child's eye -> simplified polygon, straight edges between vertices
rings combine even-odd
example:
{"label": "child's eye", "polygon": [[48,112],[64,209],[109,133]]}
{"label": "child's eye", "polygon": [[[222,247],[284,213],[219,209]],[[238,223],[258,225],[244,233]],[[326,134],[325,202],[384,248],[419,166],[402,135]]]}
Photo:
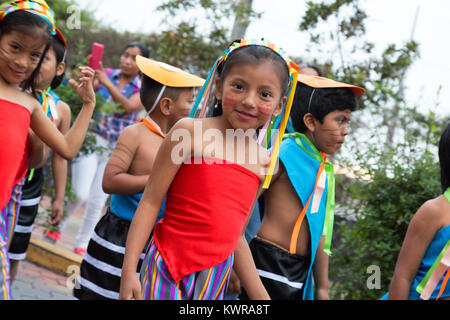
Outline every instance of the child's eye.
{"label": "child's eye", "polygon": [[239,84],[233,84],[232,86],[237,89],[240,90],[244,89],[243,88],[243,86]]}
{"label": "child's eye", "polygon": [[261,95],[263,98],[271,98],[272,96],[273,95],[269,92],[262,92]]}
{"label": "child's eye", "polygon": [[[34,53],[31,55],[32,59],[37,60],[39,60],[41,58],[41,54],[37,53]],[[48,59],[47,55],[44,59],[48,60]]]}
{"label": "child's eye", "polygon": [[350,119],[344,118],[342,119],[338,119],[338,123],[340,126],[344,124],[346,124],[348,126],[350,123]]}

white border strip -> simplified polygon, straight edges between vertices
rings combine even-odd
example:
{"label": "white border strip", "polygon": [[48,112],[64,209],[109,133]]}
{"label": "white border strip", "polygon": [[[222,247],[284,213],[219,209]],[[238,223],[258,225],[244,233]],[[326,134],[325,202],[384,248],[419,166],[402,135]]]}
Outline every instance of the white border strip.
{"label": "white border strip", "polygon": [[23,225],[16,224],[14,231],[15,233],[30,234],[32,233],[34,225],[28,226],[21,226]]}
{"label": "white border strip", "polygon": [[257,269],[258,274],[262,277],[266,278],[283,283],[291,287],[296,288],[300,290],[303,286],[305,284],[301,282],[293,282],[289,281],[286,277],[282,276],[272,273],[268,272],[263,270]]}
{"label": "white border strip", "polygon": [[31,207],[39,204],[41,199],[41,197],[38,197],[38,198],[22,200],[20,202],[21,207]]}
{"label": "white border strip", "polygon": [[85,287],[91,290],[96,293],[108,298],[118,300],[119,298],[119,293],[117,292],[108,290],[100,287],[89,281],[85,279],[80,276],[80,284]]}
{"label": "white border strip", "polygon": [[[95,232],[94,232],[92,236],[91,240],[108,249],[117,253],[125,255],[125,247],[119,246],[106,240],[102,238]],[[145,259],[145,253],[142,253],[140,257],[142,260]]]}

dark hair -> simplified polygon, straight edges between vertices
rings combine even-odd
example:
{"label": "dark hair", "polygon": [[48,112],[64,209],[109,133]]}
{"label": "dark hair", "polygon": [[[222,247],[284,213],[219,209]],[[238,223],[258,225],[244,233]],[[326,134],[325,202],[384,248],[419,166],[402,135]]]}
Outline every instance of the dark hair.
{"label": "dark hair", "polygon": [[446,127],[441,136],[439,144],[439,156],[441,176],[441,182],[443,193],[450,187],[450,122]]}
{"label": "dark hair", "polygon": [[[143,74],[142,79],[142,83],[140,91],[140,95],[141,101],[146,111],[150,111],[150,109],[154,104],[163,86],[162,84]],[[161,98],[167,97],[175,102],[178,100],[181,93],[186,88],[182,87],[166,87],[166,88]]]}
{"label": "dark hair", "polygon": [[[278,74],[279,74],[281,80],[282,92],[281,97],[285,96],[288,92],[289,86],[289,69],[284,59],[278,54],[268,47],[257,45],[249,45],[236,49],[230,54],[225,62],[218,66],[217,71],[222,82],[224,81],[229,71],[235,66],[241,64],[247,64],[258,65],[266,61],[272,61],[280,66]],[[221,101],[214,100],[214,105],[216,106],[214,110],[213,116],[219,116],[223,114]]]}
{"label": "dark hair", "polygon": [[348,109],[353,112],[357,109],[356,99],[351,90],[347,88],[313,88],[298,82],[291,112],[291,118],[293,126],[296,132],[304,133],[308,130],[303,119],[306,114],[310,113],[322,124],[325,116],[334,111],[339,110],[344,110]]}
{"label": "dark hair", "polygon": [[[55,54],[56,59],[56,63],[57,67],[60,63],[68,61],[67,60],[67,50],[63,42],[56,35],[52,37],[51,43],[51,47],[53,50]],[[59,87],[63,80],[65,75],[65,69],[64,72],[60,75],[55,77],[52,81],[51,85],[51,89],[54,90]]]}
{"label": "dark hair", "polygon": [[310,68],[316,71],[318,75],[318,76],[323,77],[323,73],[321,69],[318,66],[310,64],[307,64],[306,67],[309,68]]}
{"label": "dark hair", "polygon": [[148,58],[150,57],[150,49],[143,44],[139,42],[130,42],[125,48],[125,50],[129,48],[137,47],[140,49],[141,53],[142,56]]}
{"label": "dark hair", "polygon": [[34,93],[35,85],[35,81],[39,74],[41,65],[50,45],[50,39],[51,29],[48,23],[43,19],[37,15],[23,10],[17,11],[7,15],[0,23],[0,37],[15,31],[22,33],[25,33],[34,37],[40,36],[36,29],[41,29],[42,33],[41,35],[46,43],[45,49],[36,68],[25,82],[21,86],[23,90],[31,89]]}

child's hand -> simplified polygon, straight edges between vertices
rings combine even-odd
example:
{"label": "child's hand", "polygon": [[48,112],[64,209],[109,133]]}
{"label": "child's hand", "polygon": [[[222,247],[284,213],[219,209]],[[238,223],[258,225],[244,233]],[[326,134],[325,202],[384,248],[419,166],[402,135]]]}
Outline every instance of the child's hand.
{"label": "child's hand", "polygon": [[141,285],[136,273],[127,274],[122,269],[122,276],[120,284],[120,289],[119,300],[142,300],[141,289]]}
{"label": "child's hand", "polygon": [[230,274],[230,278],[228,288],[228,292],[234,293],[241,294],[241,285],[239,277],[237,275],[233,269],[232,269]]}
{"label": "child's hand", "polygon": [[50,225],[55,226],[59,225],[60,221],[61,222],[63,214],[63,201],[57,200],[55,200],[52,205],[52,212],[51,216]]}
{"label": "child's hand", "polygon": [[80,97],[85,105],[90,105],[95,106],[96,100],[95,93],[93,87],[93,81],[95,73],[93,69],[89,67],[79,67],[79,70],[83,76],[78,80],[82,83],[77,84],[75,80],[71,79],[70,78],[69,83],[76,92]]}
{"label": "child's hand", "polygon": [[327,289],[320,289],[320,288],[316,290],[316,295],[315,293],[316,299],[317,300],[330,300],[329,294]]}

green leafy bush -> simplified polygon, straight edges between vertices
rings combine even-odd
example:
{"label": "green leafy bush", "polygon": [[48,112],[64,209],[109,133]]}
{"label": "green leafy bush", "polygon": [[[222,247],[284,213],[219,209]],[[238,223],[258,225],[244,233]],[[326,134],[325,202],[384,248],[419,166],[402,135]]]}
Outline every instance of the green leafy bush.
{"label": "green leafy bush", "polygon": [[[395,149],[395,153],[377,152],[373,150],[367,153],[360,154],[356,151],[359,164],[365,164],[371,178],[368,182],[357,181],[339,186],[350,194],[350,200],[346,205],[349,211],[354,212],[356,220],[350,224],[346,218],[335,224],[335,234],[339,238],[333,251],[333,255],[330,259],[331,296],[336,299],[380,299],[388,290],[398,255],[409,223],[413,215],[425,201],[437,197],[440,193],[440,184],[439,165],[434,153],[426,150],[419,150],[418,143],[413,137],[409,142]],[[369,266],[376,266],[380,268],[380,288],[369,289],[367,283],[371,273],[367,271]]]}

